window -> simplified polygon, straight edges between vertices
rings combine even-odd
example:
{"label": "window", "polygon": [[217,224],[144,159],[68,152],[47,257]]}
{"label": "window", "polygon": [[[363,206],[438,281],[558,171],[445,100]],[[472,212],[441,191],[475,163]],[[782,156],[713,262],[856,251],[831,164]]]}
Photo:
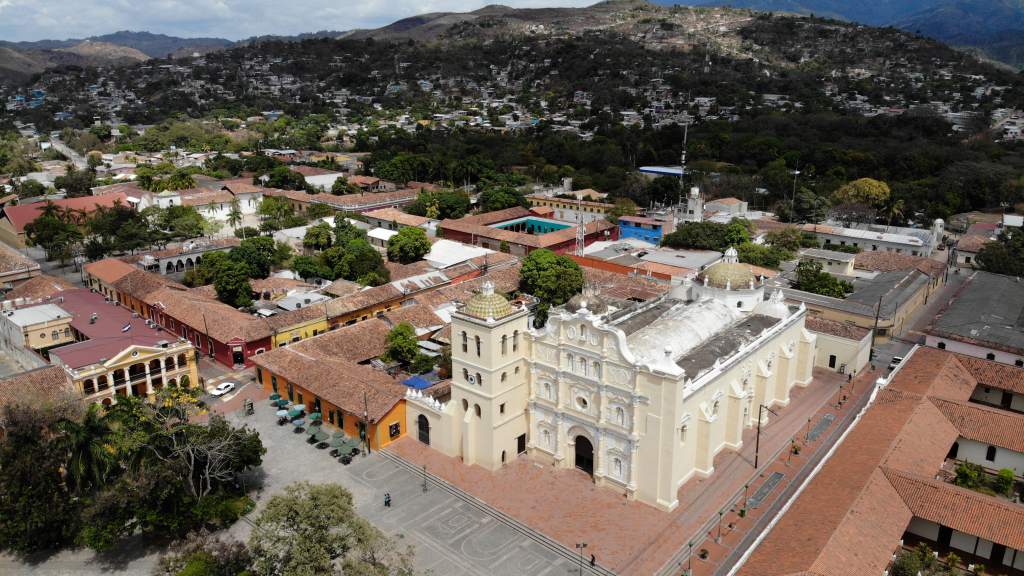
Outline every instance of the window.
{"label": "window", "polygon": [[501,414],[505,414],[505,408],[506,404],[505,403],[501,403],[499,407],[499,413]]}
{"label": "window", "polygon": [[514,374],[516,374],[518,375],[520,371],[520,367],[518,366],[517,365],[514,369]]}
{"label": "window", "polygon": [[[263,383],[263,372],[261,369],[257,368],[256,370],[256,374],[258,383],[262,385]],[[171,359],[168,359],[169,362],[172,362]]]}
{"label": "window", "polygon": [[463,379],[468,382],[469,380],[469,376],[468,369],[464,368],[463,369]]}
{"label": "window", "polygon": [[468,353],[468,336],[466,332],[462,331],[461,335],[462,343],[462,350],[464,353]]}
{"label": "window", "polygon": [[480,373],[476,373],[476,376],[477,384],[481,386],[483,385],[483,381],[482,377]]}
{"label": "window", "polygon": [[507,353],[507,339],[508,341],[507,335],[502,335],[501,340],[501,354],[504,355]]}
{"label": "window", "polygon": [[620,425],[625,425],[625,410],[621,407],[615,407],[615,422]]}
{"label": "window", "polygon": [[985,459],[990,462],[994,462],[996,457],[996,452],[997,450],[995,446],[988,446],[986,453]]}
{"label": "window", "polygon": [[41,331],[39,335],[40,339],[45,339],[46,337],[46,333]]}
{"label": "window", "polygon": [[595,360],[592,364],[592,375],[596,378],[600,378],[601,374],[600,368],[600,364],[596,361]]}
{"label": "window", "polygon": [[586,376],[588,372],[587,369],[587,362],[585,358],[580,358],[579,363],[579,370],[582,375]]}
{"label": "window", "polygon": [[504,449],[501,453],[501,462],[504,463],[506,462],[506,452]]}
{"label": "window", "polygon": [[474,408],[476,416],[479,418],[481,417],[481,409],[479,405],[480,404],[474,404]]}
{"label": "window", "polygon": [[736,307],[738,308],[742,308],[743,304],[743,302],[741,301],[737,301]]}
{"label": "window", "polygon": [[476,342],[476,355],[479,356],[480,354],[480,337],[478,336],[473,336],[473,338]]}
{"label": "window", "polygon": [[550,383],[545,382],[543,386],[543,394],[545,398],[551,399],[552,397],[552,388]]}
{"label": "window", "polygon": [[828,366],[828,367],[833,369],[836,368],[837,358],[835,355],[829,355]]}
{"label": "window", "polygon": [[716,400],[713,405],[712,410],[712,416],[717,416],[719,412],[720,402]]}
{"label": "window", "polygon": [[552,439],[551,434],[549,430],[542,430],[542,437],[545,448],[550,448],[552,445]]}
{"label": "window", "polygon": [[518,329],[513,332],[512,345],[512,349],[514,353],[518,350],[518,346],[519,334]]}
{"label": "window", "polygon": [[1020,367],[1024,367],[1024,360],[1020,359],[1019,359],[1015,361],[1015,366]]}
{"label": "window", "polygon": [[71,337],[71,330],[69,327],[65,327],[63,333],[64,331],[64,337]]}
{"label": "window", "polygon": [[589,404],[586,398],[580,396],[576,397],[576,405],[578,409],[584,412],[588,410]]}
{"label": "window", "polygon": [[586,340],[587,338],[587,332],[586,325],[582,324],[580,326],[580,339],[582,340]]}
{"label": "window", "polygon": [[681,443],[685,443],[687,439],[687,427],[688,426],[684,425],[680,427],[680,441]]}
{"label": "window", "polygon": [[278,392],[278,384],[277,380],[276,375],[271,375],[271,382],[273,391],[276,393]]}
{"label": "window", "polygon": [[464,412],[467,411],[468,411],[468,402],[466,399],[462,399],[462,404]]}
{"label": "window", "polygon": [[940,349],[946,349],[946,343],[944,342],[940,342],[937,344],[937,348]]}
{"label": "window", "polygon": [[395,422],[389,426],[389,435],[391,439],[397,438],[400,434],[400,423]]}
{"label": "window", "polygon": [[623,467],[621,459],[616,457],[617,458],[613,458],[612,464],[613,474],[616,478],[621,478],[623,473]]}
{"label": "window", "polygon": [[575,358],[573,354],[569,353],[567,356],[568,369],[572,372],[575,366]]}
{"label": "window", "polygon": [[989,360],[995,360],[995,356],[994,353],[989,353],[986,355],[986,359]]}
{"label": "window", "polygon": [[501,382],[505,382],[507,378],[507,374],[504,372],[502,372],[500,379]]}

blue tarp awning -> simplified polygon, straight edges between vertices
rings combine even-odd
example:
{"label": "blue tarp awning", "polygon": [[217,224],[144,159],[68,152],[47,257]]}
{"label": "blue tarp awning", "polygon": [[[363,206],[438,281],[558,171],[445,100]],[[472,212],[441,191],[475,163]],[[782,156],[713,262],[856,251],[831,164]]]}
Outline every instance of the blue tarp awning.
{"label": "blue tarp awning", "polygon": [[431,382],[420,376],[413,376],[403,381],[403,384],[411,388],[422,390],[428,388],[433,384]]}

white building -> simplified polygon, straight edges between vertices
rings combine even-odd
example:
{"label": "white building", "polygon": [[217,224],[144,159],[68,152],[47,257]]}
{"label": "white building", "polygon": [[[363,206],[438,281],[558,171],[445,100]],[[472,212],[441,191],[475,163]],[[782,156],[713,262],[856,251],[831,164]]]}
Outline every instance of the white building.
{"label": "white building", "polygon": [[408,427],[424,442],[449,455],[494,471],[523,451],[551,466],[582,469],[593,476],[596,483],[665,510],[676,508],[678,489],[692,477],[709,477],[714,471],[714,456],[724,449],[739,450],[744,430],[756,425],[760,406],[787,405],[791,388],[811,382],[816,338],[804,328],[805,310],[788,308],[779,292],[764,300],[764,284],[730,250],[724,259],[664,297],[641,304],[608,301],[589,294],[579,296],[553,311],[543,329],[529,329],[527,310],[513,307],[489,286],[452,314],[453,368],[451,400],[444,404],[410,391],[407,404]]}

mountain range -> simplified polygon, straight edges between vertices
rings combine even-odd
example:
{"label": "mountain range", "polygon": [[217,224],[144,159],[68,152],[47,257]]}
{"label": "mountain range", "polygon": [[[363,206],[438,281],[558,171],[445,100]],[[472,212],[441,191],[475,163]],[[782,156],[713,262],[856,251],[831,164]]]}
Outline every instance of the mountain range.
{"label": "mountain range", "polygon": [[[811,14],[877,26],[890,26],[931,37],[956,47],[979,50],[988,57],[1024,69],[1024,0],[751,0],[689,0],[687,4],[701,6],[728,6],[763,11]],[[655,0],[658,4],[668,5],[679,3],[671,0]]]}

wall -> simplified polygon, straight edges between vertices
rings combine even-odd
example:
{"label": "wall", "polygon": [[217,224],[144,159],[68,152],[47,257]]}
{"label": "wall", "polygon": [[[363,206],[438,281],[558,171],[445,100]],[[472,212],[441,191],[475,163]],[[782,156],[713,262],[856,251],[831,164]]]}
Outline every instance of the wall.
{"label": "wall", "polygon": [[[314,320],[292,326],[278,331],[272,338],[272,346],[275,348],[297,341],[306,339],[328,331],[329,324],[326,318],[319,318]],[[297,336],[298,340],[294,340]]]}
{"label": "wall", "polygon": [[1014,470],[1016,476],[1024,476],[1024,454],[1004,448],[996,447],[995,461],[988,461],[985,457],[989,444],[963,438],[959,438],[958,442],[959,446],[956,458],[979,465],[985,468],[996,470],[1007,468]]}
{"label": "wall", "polygon": [[[1013,411],[1024,413],[1024,395],[1017,394],[994,387],[979,384],[972,394],[970,400],[976,402],[989,404]],[[1009,407],[1002,407],[1002,401],[1004,393],[1009,394],[1011,399]]]}
{"label": "wall", "polygon": [[[827,334],[815,332],[817,336],[817,350],[815,358],[815,366],[840,372],[841,367],[845,364],[845,373],[850,374],[854,371],[860,372],[869,361],[871,337],[870,332],[862,341],[856,341]],[[829,359],[833,354],[836,358],[835,367],[829,367]]]}
{"label": "wall", "polygon": [[[404,436],[408,430],[405,402],[403,398],[395,406],[376,423],[371,423],[367,430],[371,450],[377,450]],[[257,367],[257,377],[262,383],[263,389],[269,393],[278,393],[284,398],[305,404],[307,413],[314,411],[316,401],[319,397],[300,385],[291,383],[292,394],[290,399],[288,392],[289,381],[265,368]],[[362,418],[360,414],[352,414],[321,398],[319,411],[323,414],[325,427],[342,430],[349,438],[360,439],[359,431]],[[392,439],[388,431],[392,424],[400,424],[400,434]],[[337,420],[332,424],[330,417],[330,412],[341,413],[342,427],[337,426]]]}
{"label": "wall", "polygon": [[949,351],[979,358],[987,358],[1004,364],[1020,366],[1024,366],[1024,355],[1007,352],[991,348],[984,346],[967,343],[943,337],[926,334],[926,345],[935,348],[942,348]]}

